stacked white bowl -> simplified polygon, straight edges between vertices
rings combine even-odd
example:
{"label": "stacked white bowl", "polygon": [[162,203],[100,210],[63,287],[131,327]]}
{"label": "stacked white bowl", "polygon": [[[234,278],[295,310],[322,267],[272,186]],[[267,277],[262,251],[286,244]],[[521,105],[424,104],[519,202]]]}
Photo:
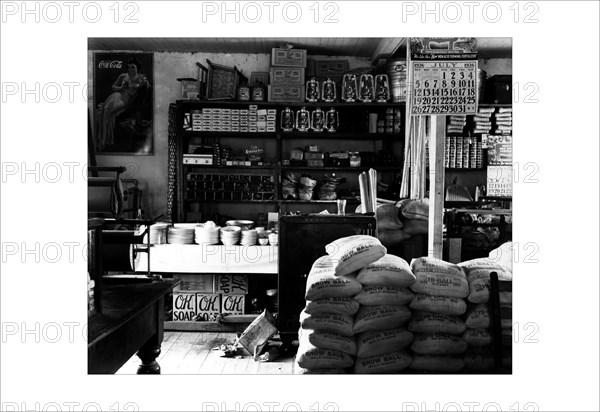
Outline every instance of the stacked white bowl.
{"label": "stacked white bowl", "polygon": [[168,232],[167,240],[169,244],[194,244],[195,227],[199,224],[195,223],[176,223],[173,227],[169,227]]}
{"label": "stacked white bowl", "polygon": [[221,237],[221,242],[225,245],[229,246],[238,244],[240,238],[241,232],[241,228],[237,226],[227,226],[220,229]]}
{"label": "stacked white bowl", "polygon": [[240,240],[241,245],[245,246],[256,245],[258,237],[258,234],[256,230],[252,229],[248,230],[241,231],[241,242]]}
{"label": "stacked white bowl", "polygon": [[195,228],[195,243],[200,244],[204,244],[213,245],[219,243],[220,227],[216,226],[215,222],[209,221],[207,223],[201,224]]}

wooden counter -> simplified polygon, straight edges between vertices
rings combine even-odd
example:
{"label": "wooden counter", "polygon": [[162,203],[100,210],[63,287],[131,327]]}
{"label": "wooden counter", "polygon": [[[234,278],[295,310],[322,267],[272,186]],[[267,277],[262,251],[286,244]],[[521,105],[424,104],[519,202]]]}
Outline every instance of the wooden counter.
{"label": "wooden counter", "polygon": [[160,373],[160,367],[156,361],[163,338],[164,318],[164,298],[179,282],[163,281],[154,283],[144,284],[109,286],[104,287],[102,299],[102,313],[93,315],[89,318],[88,327],[88,374],[108,374],[115,373],[135,352],[142,361],[137,373],[142,374],[151,373],[156,374]]}
{"label": "wooden counter", "polygon": [[[150,260],[151,273],[221,273],[226,274],[230,273],[247,274],[278,274],[278,246],[244,246],[204,245],[192,244],[186,245],[164,244],[162,245],[153,245]],[[138,256],[135,263],[136,272],[147,272],[146,260]]]}

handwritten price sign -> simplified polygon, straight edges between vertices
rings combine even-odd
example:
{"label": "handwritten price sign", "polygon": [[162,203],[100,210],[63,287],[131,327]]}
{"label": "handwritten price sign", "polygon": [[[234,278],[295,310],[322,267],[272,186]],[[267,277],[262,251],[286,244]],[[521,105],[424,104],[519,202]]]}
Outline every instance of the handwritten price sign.
{"label": "handwritten price sign", "polygon": [[412,109],[412,115],[424,115],[475,114],[477,110],[477,60],[473,61],[413,61],[411,66],[413,78],[411,89]]}

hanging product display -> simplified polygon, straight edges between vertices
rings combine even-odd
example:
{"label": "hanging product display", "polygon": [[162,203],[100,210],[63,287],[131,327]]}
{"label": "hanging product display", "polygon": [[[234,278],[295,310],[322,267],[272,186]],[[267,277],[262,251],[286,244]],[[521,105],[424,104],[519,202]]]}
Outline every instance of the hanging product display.
{"label": "hanging product display", "polygon": [[339,124],[338,115],[337,111],[333,108],[331,108],[326,114],[325,130],[332,133],[337,131]]}
{"label": "hanging product display", "polygon": [[363,74],[360,76],[359,99],[363,102],[367,103],[373,101],[375,93],[374,90],[374,82],[372,74]]}
{"label": "hanging product display", "polygon": [[380,74],[375,76],[375,100],[379,103],[384,103],[388,101],[390,97],[389,83],[388,78],[386,74]]}
{"label": "hanging product display", "polygon": [[335,102],[337,94],[336,91],[336,85],[334,81],[329,78],[327,80],[323,82],[322,87],[322,91],[321,95],[323,101],[328,103]]}
{"label": "hanging product display", "polygon": [[311,129],[315,132],[322,132],[324,128],[324,114],[321,108],[318,107],[312,112],[311,117]]}
{"label": "hanging product display", "polygon": [[350,74],[345,74],[343,78],[342,89],[342,100],[346,102],[355,102],[357,98],[357,80],[356,75]]}
{"label": "hanging product display", "polygon": [[302,107],[297,113],[296,118],[296,129],[301,132],[305,132],[309,130],[310,128],[310,118],[309,113],[306,107]]}
{"label": "hanging product display", "polygon": [[307,81],[306,86],[306,95],[305,97],[308,102],[318,102],[320,98],[319,82],[314,78],[310,79],[312,80]]}
{"label": "hanging product display", "polygon": [[288,107],[287,107],[281,112],[280,125],[282,131],[289,132],[293,131],[295,124],[293,111]]}

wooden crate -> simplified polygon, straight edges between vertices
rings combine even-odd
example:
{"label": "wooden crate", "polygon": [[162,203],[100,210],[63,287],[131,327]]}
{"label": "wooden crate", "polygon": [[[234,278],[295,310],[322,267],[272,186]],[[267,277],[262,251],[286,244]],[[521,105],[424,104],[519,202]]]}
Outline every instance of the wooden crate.
{"label": "wooden crate", "polygon": [[178,290],[185,291],[201,292],[210,293],[215,293],[215,275],[207,274],[174,274],[172,279],[181,281],[178,287]]}
{"label": "wooden crate", "polygon": [[241,315],[245,314],[245,294],[222,294],[221,297],[221,315]]}
{"label": "wooden crate", "polygon": [[196,293],[196,302],[197,314],[198,320],[203,321],[216,321],[220,314],[221,306],[221,295],[214,293]]}
{"label": "wooden crate", "polygon": [[219,274],[214,276],[216,276],[215,289],[215,293],[230,294],[248,294],[248,275],[230,274]]}
{"label": "wooden crate", "polygon": [[191,321],[195,320],[197,313],[196,293],[188,291],[182,291],[177,288],[173,290],[173,321],[177,322],[186,321]]}

